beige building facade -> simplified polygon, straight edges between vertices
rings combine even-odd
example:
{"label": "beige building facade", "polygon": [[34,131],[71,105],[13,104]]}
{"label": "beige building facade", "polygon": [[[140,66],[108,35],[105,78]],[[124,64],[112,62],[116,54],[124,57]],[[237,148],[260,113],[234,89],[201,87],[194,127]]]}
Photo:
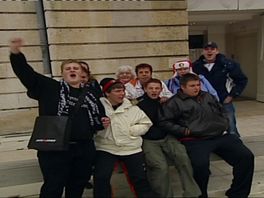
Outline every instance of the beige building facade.
{"label": "beige building facade", "polygon": [[[201,47],[188,47],[190,36],[198,36],[204,42],[212,40],[217,42],[222,52],[240,62],[243,69],[249,78],[249,84],[242,96],[264,101],[264,84],[262,80],[264,73],[263,53],[264,49],[264,20],[262,14],[264,7],[264,0],[179,0],[159,1],[155,0],[93,1],[63,1],[33,0],[23,1],[17,0],[15,1],[0,1],[0,156],[1,160],[0,169],[0,197],[37,197],[42,181],[34,150],[27,150],[26,146],[29,138],[37,111],[37,103],[26,96],[26,91],[12,71],[9,61],[8,41],[10,37],[21,37],[26,41],[23,50],[29,62],[38,72],[60,79],[60,62],[68,58],[81,59],[89,63],[93,74],[99,79],[106,76],[113,76],[117,67],[123,64],[135,65],[142,62],[152,63],[157,78],[165,79],[171,76],[171,66],[174,61],[188,56],[194,61],[201,53]],[[263,197],[263,155],[261,146],[263,137],[258,135],[262,134],[261,124],[263,119],[262,103],[258,103],[251,101],[241,101],[237,104],[238,122],[243,136],[249,136],[249,142],[256,153],[256,167],[252,190],[251,197]],[[213,177],[209,185],[209,196],[214,197],[223,197],[230,180],[232,171],[220,161],[215,161],[212,167]],[[128,197],[127,187],[123,185],[123,181],[118,178],[116,183],[118,192]],[[176,178],[173,182],[177,191],[180,184]],[[87,197],[91,197],[92,191],[86,191]],[[120,173],[115,175],[120,178]]]}
{"label": "beige building facade", "polygon": [[172,75],[171,66],[176,59],[188,56],[188,16],[186,0],[164,1],[75,1],[48,1],[44,0],[32,1],[0,1],[0,95],[0,134],[30,132],[34,122],[34,118],[37,114],[37,103],[27,97],[25,89],[13,73],[9,61],[8,41],[10,37],[21,37],[26,41],[23,50],[29,62],[36,71],[49,75],[55,78],[60,78],[60,63],[67,59],[80,59],[88,62],[94,75],[99,80],[103,77],[114,76],[117,67],[124,64],[134,66],[140,63],[148,63],[153,66],[155,76],[162,79],[166,79]]}
{"label": "beige building facade", "polygon": [[250,80],[242,96],[264,102],[264,83],[262,79],[264,72],[263,54],[264,46],[263,20],[264,0],[192,0],[154,1],[0,1],[0,96],[0,134],[30,132],[34,122],[34,118],[37,114],[37,103],[27,97],[25,89],[13,73],[9,63],[8,38],[16,36],[22,37],[25,41],[25,46],[23,50],[30,64],[39,72],[47,74],[60,79],[60,64],[63,60],[71,58],[84,60],[88,62],[92,72],[98,80],[106,76],[113,76],[117,67],[123,64],[134,66],[143,62],[150,63],[154,68],[154,76],[163,79],[168,79],[172,75],[171,66],[175,60],[188,57],[193,61],[201,55],[201,48],[188,48],[188,39],[192,36],[201,36],[204,42],[211,40],[217,42],[222,52],[241,63],[241,67]]}

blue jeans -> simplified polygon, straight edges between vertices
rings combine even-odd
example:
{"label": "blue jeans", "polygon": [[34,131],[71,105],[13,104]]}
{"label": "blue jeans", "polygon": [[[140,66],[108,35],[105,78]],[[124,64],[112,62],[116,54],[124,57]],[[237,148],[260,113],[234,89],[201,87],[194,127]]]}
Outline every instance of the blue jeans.
{"label": "blue jeans", "polygon": [[229,120],[229,127],[228,132],[233,135],[235,135],[239,137],[240,137],[240,135],[237,129],[236,125],[235,108],[232,102],[230,103],[224,103],[223,106],[226,115]]}

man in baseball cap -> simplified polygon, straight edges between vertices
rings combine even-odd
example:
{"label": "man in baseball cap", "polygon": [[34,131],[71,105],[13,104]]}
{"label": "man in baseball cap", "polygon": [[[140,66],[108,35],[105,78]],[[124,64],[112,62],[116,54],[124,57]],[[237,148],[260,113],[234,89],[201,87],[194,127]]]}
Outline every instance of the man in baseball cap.
{"label": "man in baseball cap", "polygon": [[211,41],[204,45],[203,51],[203,55],[200,56],[198,60],[193,63],[193,71],[198,74],[202,74],[211,84],[217,92],[221,103],[222,103],[230,122],[228,132],[239,137],[240,135],[236,126],[235,108],[232,102],[234,98],[239,96],[245,88],[247,84],[248,80],[246,76],[242,71],[239,63],[231,59],[227,58],[224,54],[220,53],[217,44]]}

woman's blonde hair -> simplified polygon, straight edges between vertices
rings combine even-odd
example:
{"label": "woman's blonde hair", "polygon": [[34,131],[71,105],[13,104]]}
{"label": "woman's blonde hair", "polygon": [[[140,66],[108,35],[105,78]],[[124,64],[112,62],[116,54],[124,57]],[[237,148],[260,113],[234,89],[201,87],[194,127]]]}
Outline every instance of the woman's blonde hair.
{"label": "woman's blonde hair", "polygon": [[65,65],[72,63],[77,63],[77,64],[81,66],[79,67],[82,67],[79,61],[80,60],[69,59],[67,60],[66,60],[62,62],[60,68],[61,66],[61,72],[62,74]]}

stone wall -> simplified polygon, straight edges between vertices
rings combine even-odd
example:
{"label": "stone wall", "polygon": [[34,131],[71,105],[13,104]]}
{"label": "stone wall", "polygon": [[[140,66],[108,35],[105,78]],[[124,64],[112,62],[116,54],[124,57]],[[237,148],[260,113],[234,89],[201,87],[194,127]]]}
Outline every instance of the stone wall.
{"label": "stone wall", "polygon": [[[106,76],[113,76],[117,67],[123,64],[134,66],[140,63],[145,62],[151,64],[154,69],[154,76],[162,79],[166,79],[171,75],[171,71],[170,67],[177,58],[188,56],[188,29],[187,2],[184,0],[176,0],[174,1],[44,1],[44,14],[46,22],[46,32],[47,30],[52,75],[58,79],[60,76],[60,62],[69,58],[76,59],[80,59],[88,62],[91,68],[92,73],[99,79]],[[26,56],[30,64],[39,72],[43,73],[43,49],[45,46],[41,45],[38,16],[36,7],[37,1],[0,1],[0,59],[0,134],[4,134],[21,131],[30,131],[33,124],[33,119],[37,113],[37,103],[26,96],[25,89],[14,75],[10,67],[8,53],[8,38],[15,36],[22,37],[25,41],[25,46],[22,50]]]}

